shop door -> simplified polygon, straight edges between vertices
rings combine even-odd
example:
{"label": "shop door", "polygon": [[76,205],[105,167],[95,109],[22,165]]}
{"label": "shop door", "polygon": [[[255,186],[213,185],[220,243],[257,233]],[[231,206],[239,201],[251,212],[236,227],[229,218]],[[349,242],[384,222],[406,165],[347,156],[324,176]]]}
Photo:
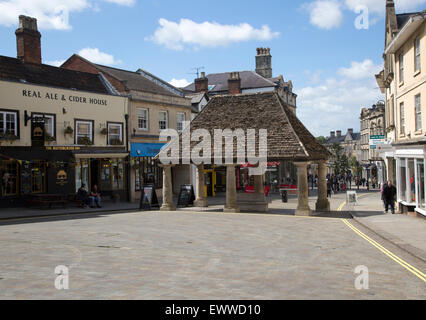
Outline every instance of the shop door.
{"label": "shop door", "polygon": [[212,172],[207,172],[205,176],[205,182],[207,194],[207,197],[212,197],[213,195],[213,176]]}
{"label": "shop door", "polygon": [[91,159],[90,162],[90,184],[91,182],[90,188],[92,189],[94,185],[97,185],[99,189],[100,188],[99,181],[99,160],[95,159]]}

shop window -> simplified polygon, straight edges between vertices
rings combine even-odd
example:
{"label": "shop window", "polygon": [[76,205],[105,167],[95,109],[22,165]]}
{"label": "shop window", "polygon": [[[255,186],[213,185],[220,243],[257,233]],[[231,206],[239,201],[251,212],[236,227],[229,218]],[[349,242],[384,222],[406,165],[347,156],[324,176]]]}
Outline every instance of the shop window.
{"label": "shop window", "polygon": [[122,124],[117,124],[109,123],[108,126],[108,145],[122,145],[123,143],[123,133]]}
{"label": "shop window", "polygon": [[416,126],[416,131],[418,131],[422,130],[422,126],[421,111],[421,103],[420,98],[421,98],[420,94],[419,94],[415,96],[415,108]]}
{"label": "shop window", "polygon": [[153,184],[157,190],[162,188],[162,168],[158,167],[159,162],[150,157],[141,157],[139,158],[134,158],[134,165],[136,177],[135,182],[135,190],[140,191],[144,185],[149,184]]}
{"label": "shop window", "polygon": [[425,178],[424,164],[424,160],[417,160],[417,190],[416,188],[418,195],[417,194],[418,201],[418,205],[419,207],[424,209],[425,207],[425,182],[424,178]]}
{"label": "shop window", "polygon": [[405,55],[401,54],[399,56],[399,81],[401,84],[404,80],[404,56]]}
{"label": "shop window", "polygon": [[93,122],[89,121],[76,121],[76,139],[75,143],[78,144],[87,144],[84,142],[88,141],[87,142],[93,143]]}
{"label": "shop window", "polygon": [[400,105],[400,132],[401,134],[405,134],[405,117],[404,102],[401,102]]}
{"label": "shop window", "polygon": [[400,195],[401,199],[399,200],[405,201],[407,200],[406,196],[407,192],[407,178],[406,163],[406,159],[400,159],[399,162],[399,167],[400,177],[399,181],[400,183],[399,187]]}
{"label": "shop window", "polygon": [[409,200],[409,202],[415,203],[416,201],[415,182],[415,176],[414,163],[414,159],[408,159],[408,169],[409,187],[409,193],[407,196]]}
{"label": "shop window", "polygon": [[56,137],[55,130],[55,118],[53,115],[39,114],[33,114],[33,117],[40,117],[44,118],[44,122],[45,134],[49,137]]}
{"label": "shop window", "polygon": [[178,132],[182,132],[184,128],[185,117],[185,113],[177,113],[177,128]]}
{"label": "shop window", "polygon": [[76,193],[80,187],[84,184],[89,188],[89,160],[87,159],[78,159],[76,160],[75,171],[75,183]]}
{"label": "shop window", "polygon": [[0,112],[0,134],[9,133],[13,134],[17,137],[18,133],[17,112],[1,111]]}
{"label": "shop window", "polygon": [[101,174],[101,190],[124,190],[124,163],[122,159],[102,159]]}
{"label": "shop window", "polygon": [[421,59],[420,42],[420,37],[417,37],[415,41],[415,72],[417,72],[421,70]]}
{"label": "shop window", "polygon": [[148,109],[138,109],[138,126],[139,130],[148,130],[149,116]]}
{"label": "shop window", "polygon": [[159,126],[160,130],[164,130],[168,129],[168,115],[167,111],[160,111],[159,114]]}
{"label": "shop window", "polygon": [[2,188],[2,196],[12,196],[18,194],[18,184],[19,166],[18,162],[14,160],[10,160],[6,161],[0,161],[0,168]]}
{"label": "shop window", "polygon": [[31,166],[31,192],[34,193],[42,193],[46,192],[46,183],[45,179],[46,175],[46,167],[45,162],[41,161],[35,161]]}

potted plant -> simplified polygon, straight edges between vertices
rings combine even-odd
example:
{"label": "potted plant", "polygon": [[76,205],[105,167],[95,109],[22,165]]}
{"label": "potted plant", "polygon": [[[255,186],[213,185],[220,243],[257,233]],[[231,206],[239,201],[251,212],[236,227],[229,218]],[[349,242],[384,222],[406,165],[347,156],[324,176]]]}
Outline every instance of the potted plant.
{"label": "potted plant", "polygon": [[19,137],[15,135],[15,134],[10,131],[8,131],[0,133],[0,139],[7,141],[11,144],[16,140],[20,139],[19,138]]}
{"label": "potted plant", "polygon": [[115,139],[111,139],[110,141],[110,145],[116,145],[114,146],[118,145],[122,145],[123,143],[120,139],[116,138]]}
{"label": "potted plant", "polygon": [[66,134],[70,134],[70,135],[74,133],[72,132],[74,132],[72,127],[71,126],[67,126],[64,130],[65,135]]}
{"label": "potted plant", "polygon": [[56,138],[52,136],[47,133],[45,135],[45,141],[47,142],[51,142],[56,141]]}
{"label": "potted plant", "polygon": [[85,136],[83,137],[79,137],[77,141],[78,144],[81,145],[87,145],[85,146],[93,145],[93,143],[91,139],[89,137]]}

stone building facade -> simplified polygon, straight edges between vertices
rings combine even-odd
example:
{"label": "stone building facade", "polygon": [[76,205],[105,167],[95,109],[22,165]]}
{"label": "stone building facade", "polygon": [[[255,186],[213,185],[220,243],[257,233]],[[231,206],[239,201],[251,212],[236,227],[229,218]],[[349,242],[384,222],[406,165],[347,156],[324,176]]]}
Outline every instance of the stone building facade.
{"label": "stone building facade", "polygon": [[392,147],[381,154],[386,163],[388,179],[394,181],[397,186],[399,208],[404,212],[412,212],[416,214],[426,215],[425,173],[426,149],[425,132],[426,114],[426,77],[425,73],[426,59],[426,11],[400,14],[396,13],[394,0],[387,0],[386,5],[385,47],[383,56],[384,60],[384,69],[375,77],[382,91],[386,96],[386,129],[387,139]]}
{"label": "stone building facade", "polygon": [[377,146],[374,150],[370,144],[370,136],[385,136],[385,104],[380,101],[378,103],[370,108],[362,108],[360,116],[361,138],[361,156],[360,163],[363,169],[362,173],[362,177],[366,179],[370,178],[377,183],[384,183],[386,179],[386,174],[383,160],[380,155],[382,146]]}
{"label": "stone building facade", "polygon": [[[192,116],[191,99],[186,97],[183,91],[174,87],[163,80],[144,70],[140,69],[134,72],[95,64],[74,53],[61,67],[67,69],[102,74],[114,86],[121,96],[129,97],[129,127],[131,166],[130,182],[131,200],[135,201],[140,198],[141,190],[144,184],[154,184],[160,197],[161,196],[162,180],[162,169],[154,158],[165,144],[165,142],[160,141],[160,134],[162,130],[172,129],[181,132],[187,123],[191,122]],[[178,193],[180,184],[191,184],[190,176],[187,172],[191,167],[173,168],[173,177],[176,181],[174,193]]]}

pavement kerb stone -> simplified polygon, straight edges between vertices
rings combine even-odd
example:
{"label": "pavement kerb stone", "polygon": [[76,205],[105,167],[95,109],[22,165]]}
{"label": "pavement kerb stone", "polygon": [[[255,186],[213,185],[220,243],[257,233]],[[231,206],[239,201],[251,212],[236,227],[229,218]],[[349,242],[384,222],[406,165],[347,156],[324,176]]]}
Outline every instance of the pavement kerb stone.
{"label": "pavement kerb stone", "polygon": [[383,239],[390,242],[397,247],[413,256],[421,261],[426,262],[426,256],[425,258],[423,250],[417,248],[411,245],[406,243],[399,238],[389,233],[369,224],[364,221],[365,219],[356,216],[356,211],[350,211],[349,213],[355,221],[371,232]]}
{"label": "pavement kerb stone", "polygon": [[38,218],[48,218],[64,216],[69,216],[69,217],[88,214],[98,215],[108,213],[126,213],[139,212],[139,210],[137,209],[105,209],[107,210],[93,211],[85,211],[70,213],[59,213],[47,214],[33,215],[14,217],[0,217],[0,222],[3,221],[9,221],[25,219]]}

